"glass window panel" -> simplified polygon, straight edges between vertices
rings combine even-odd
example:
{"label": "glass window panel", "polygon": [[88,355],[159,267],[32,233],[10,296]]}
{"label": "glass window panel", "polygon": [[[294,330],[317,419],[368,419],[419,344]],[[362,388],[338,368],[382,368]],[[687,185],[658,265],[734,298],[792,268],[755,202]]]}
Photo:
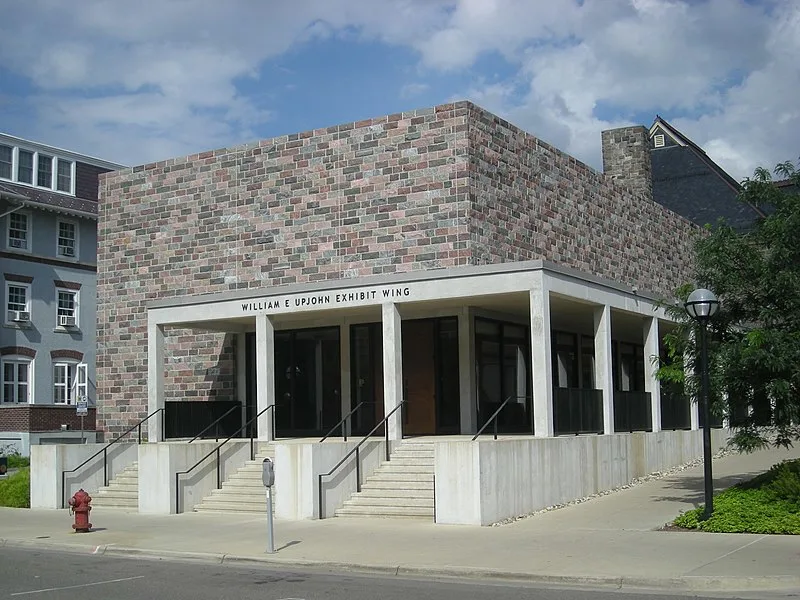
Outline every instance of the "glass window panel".
{"label": "glass window panel", "polygon": [[64,192],[71,193],[72,162],[61,159],[57,159],[57,190]]}
{"label": "glass window panel", "polygon": [[16,248],[27,249],[28,227],[28,219],[27,215],[19,213],[13,213],[9,215],[9,247]]}
{"label": "glass window panel", "polygon": [[58,291],[58,305],[57,312],[58,316],[75,316],[75,292],[67,291]]}
{"label": "glass window panel", "polygon": [[19,150],[18,155],[17,178],[19,182],[31,184],[33,183],[33,153],[29,151]]}
{"label": "glass window panel", "polygon": [[53,158],[50,156],[39,154],[37,164],[37,185],[43,187],[52,188],[52,162]]}
{"label": "glass window panel", "polygon": [[10,311],[25,311],[27,304],[27,287],[9,285],[8,288],[8,305],[7,309]]}
{"label": "glass window panel", "polygon": [[12,177],[12,162],[13,150],[11,146],[0,145],[0,178],[11,179]]}
{"label": "glass window panel", "polygon": [[500,325],[494,322],[481,319],[475,319],[475,330],[476,334],[480,335],[495,336],[499,335],[500,331]]}

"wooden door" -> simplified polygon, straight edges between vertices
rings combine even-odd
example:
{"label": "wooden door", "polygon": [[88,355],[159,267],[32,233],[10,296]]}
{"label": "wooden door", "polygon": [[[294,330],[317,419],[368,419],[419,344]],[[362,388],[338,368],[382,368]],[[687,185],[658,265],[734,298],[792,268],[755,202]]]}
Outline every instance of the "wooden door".
{"label": "wooden door", "polygon": [[402,326],[402,341],[404,393],[406,400],[403,434],[418,435],[431,435],[436,433],[436,407],[435,403],[436,391],[435,335],[435,322],[431,320],[405,321]]}

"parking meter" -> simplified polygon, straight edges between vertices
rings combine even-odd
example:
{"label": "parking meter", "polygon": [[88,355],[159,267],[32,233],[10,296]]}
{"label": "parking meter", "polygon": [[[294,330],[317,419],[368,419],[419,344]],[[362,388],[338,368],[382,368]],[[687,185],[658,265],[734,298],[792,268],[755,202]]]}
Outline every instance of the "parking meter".
{"label": "parking meter", "polygon": [[262,480],[264,487],[271,488],[274,484],[275,477],[274,470],[274,466],[270,458],[264,458],[262,465]]}
{"label": "parking meter", "polygon": [[267,548],[267,553],[274,553],[274,539],[273,520],[272,497],[272,490],[275,480],[274,465],[271,459],[265,457],[262,463],[262,482],[266,489],[267,530],[268,543]]}

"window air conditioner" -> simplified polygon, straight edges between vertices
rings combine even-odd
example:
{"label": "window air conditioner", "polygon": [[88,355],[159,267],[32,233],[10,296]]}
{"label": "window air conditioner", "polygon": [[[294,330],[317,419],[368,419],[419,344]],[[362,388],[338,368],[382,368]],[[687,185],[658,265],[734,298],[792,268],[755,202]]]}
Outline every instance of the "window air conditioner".
{"label": "window air conditioner", "polygon": [[9,316],[11,321],[18,322],[30,322],[30,313],[26,311],[9,311]]}
{"label": "window air conditioner", "polygon": [[75,251],[73,247],[69,246],[59,246],[59,251],[62,256],[70,257],[74,257],[75,253]]}
{"label": "window air conditioner", "polygon": [[25,239],[17,238],[10,238],[9,243],[10,247],[15,248],[26,248],[27,244]]}
{"label": "window air conditioner", "polygon": [[66,315],[59,315],[58,320],[59,326],[64,327],[75,327],[75,317]]}

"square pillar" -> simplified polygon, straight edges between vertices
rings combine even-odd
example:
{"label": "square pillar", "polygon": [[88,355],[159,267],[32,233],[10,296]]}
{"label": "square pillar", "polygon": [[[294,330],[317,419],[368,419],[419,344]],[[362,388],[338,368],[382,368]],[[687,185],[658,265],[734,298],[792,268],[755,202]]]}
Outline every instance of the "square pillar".
{"label": "square pillar", "polygon": [[554,431],[552,357],[552,347],[550,317],[549,289],[543,273],[537,272],[534,285],[530,291],[530,327],[532,374],[532,384],[534,423],[534,436],[539,437],[553,437]]}
{"label": "square pillar", "polygon": [[[274,348],[275,340],[274,325],[266,314],[258,314],[256,318],[256,350],[255,354],[256,368],[256,412],[260,413],[269,406],[275,405],[275,352]],[[274,408],[261,415],[257,420],[257,430],[258,440],[273,441]]]}
{"label": "square pillar", "polygon": [[[165,407],[164,385],[165,381],[165,335],[163,327],[148,318],[148,415]],[[147,422],[147,438],[149,442],[163,441],[164,410],[162,410],[150,418]]]}
{"label": "square pillar", "polygon": [[611,329],[611,308],[607,305],[594,309],[594,316],[595,374],[596,388],[602,390],[603,402],[603,422],[605,435],[614,433],[613,371]]}
{"label": "square pillar", "polygon": [[[700,401],[697,395],[695,397],[689,398],[690,416],[690,430],[699,430],[700,428],[699,414],[700,406]],[[694,364],[691,352],[687,352],[684,356],[684,368],[685,378],[687,381],[694,376]],[[696,347],[697,342],[695,336],[695,331],[693,327],[689,334],[692,341]]]}
{"label": "square pillar", "polygon": [[651,403],[651,424],[653,432],[661,431],[661,413],[660,390],[660,382],[656,377],[656,371],[658,370],[659,344],[660,339],[659,334],[659,324],[657,318],[653,317],[645,319],[643,331],[644,337],[644,381],[645,391],[650,393]]}
{"label": "square pillar", "polygon": [[459,371],[460,417],[460,434],[471,434],[477,432],[477,391],[475,385],[475,354],[474,323],[470,309],[466,306],[458,313],[458,349]]}
{"label": "square pillar", "polygon": [[[402,345],[402,322],[397,306],[391,303],[382,304],[383,364],[384,392],[384,414],[387,415],[399,405],[403,398]],[[402,409],[395,412],[389,419],[387,423],[389,440],[402,440]]]}

